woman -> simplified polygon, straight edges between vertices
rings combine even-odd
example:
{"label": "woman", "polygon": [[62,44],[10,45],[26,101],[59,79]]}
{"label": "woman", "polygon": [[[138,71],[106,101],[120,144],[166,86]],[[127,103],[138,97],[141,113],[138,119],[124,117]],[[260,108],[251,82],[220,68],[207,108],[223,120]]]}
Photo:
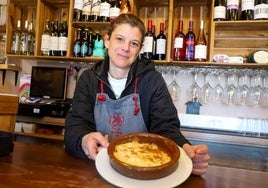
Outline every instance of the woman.
{"label": "woman", "polygon": [[66,118],[65,141],[66,150],[76,157],[95,159],[98,152],[102,147],[107,147],[110,140],[124,134],[135,132],[148,132],[162,135],[171,139],[184,149],[188,155],[192,160],[194,165],[192,173],[197,175],[201,175],[207,171],[209,157],[207,145],[201,145],[191,146],[187,139],[180,133],[180,122],[177,115],[177,111],[170,96],[164,80],[159,72],[156,71],[153,62],[149,60],[140,60],[137,58],[141,49],[145,33],[145,28],[143,23],[137,16],[130,14],[122,14],[112,22],[104,39],[105,46],[108,50],[108,54],[103,61],[97,63],[94,67],[83,72],[79,79],[74,93],[72,111]]}

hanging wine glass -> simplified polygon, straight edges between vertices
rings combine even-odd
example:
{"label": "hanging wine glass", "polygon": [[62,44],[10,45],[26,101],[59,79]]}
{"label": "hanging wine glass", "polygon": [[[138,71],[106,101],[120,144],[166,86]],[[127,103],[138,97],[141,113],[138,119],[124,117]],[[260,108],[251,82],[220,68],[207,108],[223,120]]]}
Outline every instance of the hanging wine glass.
{"label": "hanging wine glass", "polygon": [[262,73],[263,87],[260,99],[260,105],[264,107],[267,107],[268,105],[268,79],[267,81],[268,76],[267,75],[268,71],[262,71]]}
{"label": "hanging wine glass", "polygon": [[252,74],[250,81],[251,79],[251,88],[250,86],[249,92],[247,98],[247,104],[250,105],[258,105],[259,103],[262,90],[262,79],[260,75],[258,74],[260,73],[252,73],[253,75]]}
{"label": "hanging wine glass", "polygon": [[176,80],[178,71],[174,66],[171,70],[171,72],[173,75],[172,82],[168,85],[168,89],[173,101],[178,101],[180,98],[181,91],[181,87],[179,85]]}
{"label": "hanging wine glass", "polygon": [[231,69],[228,73],[227,71],[227,83],[224,89],[222,97],[222,100],[221,100],[223,104],[233,104],[234,102],[234,93],[236,89],[236,87],[234,83],[235,81],[235,75],[233,71]]}
{"label": "hanging wine glass", "polygon": [[218,82],[214,88],[214,98],[216,102],[217,102],[221,101],[223,90],[224,90],[222,85],[221,84],[222,73],[221,71],[223,70],[219,70],[217,73],[216,71],[217,77]]}
{"label": "hanging wine glass", "polygon": [[214,91],[212,87],[209,82],[209,78],[210,74],[208,70],[205,70],[204,73],[205,83],[203,87],[201,89],[201,100],[203,104],[206,104],[212,101],[213,99]]}
{"label": "hanging wine glass", "polygon": [[194,76],[194,80],[193,84],[189,87],[188,92],[188,96],[190,101],[200,101],[200,93],[201,89],[197,82],[197,78],[199,70],[197,69],[193,69],[189,71],[191,71],[191,72]]}
{"label": "hanging wine glass", "polygon": [[234,103],[237,105],[244,105],[246,104],[246,100],[248,93],[249,89],[248,84],[248,76],[246,72],[243,72],[243,73],[239,75],[238,80],[238,86],[235,91],[234,96]]}

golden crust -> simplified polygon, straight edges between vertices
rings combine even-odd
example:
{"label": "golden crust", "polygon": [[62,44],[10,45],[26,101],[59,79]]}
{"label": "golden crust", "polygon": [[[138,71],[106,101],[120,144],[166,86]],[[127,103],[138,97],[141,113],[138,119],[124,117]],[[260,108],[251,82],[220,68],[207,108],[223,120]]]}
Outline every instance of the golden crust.
{"label": "golden crust", "polygon": [[114,153],[114,156],[119,160],[125,163],[136,166],[143,167],[153,167],[162,165],[171,161],[171,159],[169,155],[158,147],[156,144],[152,143],[141,143],[137,141],[130,141],[132,142],[127,142],[122,144],[116,145]]}

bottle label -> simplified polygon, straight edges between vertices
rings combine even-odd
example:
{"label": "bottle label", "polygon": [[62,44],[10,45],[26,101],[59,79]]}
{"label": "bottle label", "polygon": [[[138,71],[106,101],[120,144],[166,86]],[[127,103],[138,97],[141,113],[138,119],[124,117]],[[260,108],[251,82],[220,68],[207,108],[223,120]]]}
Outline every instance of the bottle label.
{"label": "bottle label", "polygon": [[43,35],[42,35],[41,39],[42,37],[41,42],[41,51],[49,51],[50,41],[51,36],[49,35],[45,35],[47,34]]}
{"label": "bottle label", "polygon": [[166,39],[157,39],[156,54],[166,54]]}
{"label": "bottle label", "polygon": [[91,11],[92,0],[84,0],[83,4],[82,13],[84,15],[90,15]]}
{"label": "bottle label", "polygon": [[100,10],[100,1],[98,0],[93,0],[91,12],[91,15],[95,15],[99,16]]}
{"label": "bottle label", "polygon": [[206,59],[207,53],[207,46],[205,45],[196,45],[195,48],[195,59]]}
{"label": "bottle label", "polygon": [[50,45],[49,46],[50,50],[58,50],[59,38],[54,36],[53,35],[50,39]]}
{"label": "bottle label", "polygon": [[110,8],[110,18],[113,19],[117,17],[117,15],[118,17],[120,13],[120,9],[115,7],[111,7],[113,8]]}
{"label": "bottle label", "polygon": [[82,10],[83,6],[83,0],[75,0],[74,5],[74,9]]}
{"label": "bottle label", "polygon": [[236,5],[234,6],[239,6],[239,0],[227,0],[227,6]]}
{"label": "bottle label", "polygon": [[268,19],[268,4],[261,3],[263,4],[256,5],[254,8],[254,19]]}
{"label": "bottle label", "polygon": [[110,13],[110,4],[106,2],[102,3],[100,5],[100,16],[109,17]]}
{"label": "bottle label", "polygon": [[254,10],[254,0],[242,0],[241,10],[243,11],[248,10]]}
{"label": "bottle label", "polygon": [[75,57],[76,56],[78,56],[79,52],[80,54],[81,48],[79,44],[80,43],[77,43],[74,45],[74,49],[73,49]]}
{"label": "bottle label", "polygon": [[174,48],[182,48],[183,46],[183,38],[177,37],[176,36],[174,43]]}
{"label": "bottle label", "polygon": [[214,19],[219,19],[217,18],[224,19],[225,19],[226,15],[226,7],[224,6],[216,6],[218,7],[214,7]]}
{"label": "bottle label", "polygon": [[61,36],[60,38],[59,36],[59,44],[58,49],[62,51],[67,51],[68,38],[66,37]]}
{"label": "bottle label", "polygon": [[88,47],[86,43],[84,43],[83,45],[82,43],[81,50],[81,56],[86,56],[88,52]]}
{"label": "bottle label", "polygon": [[186,39],[186,51],[185,58],[188,60],[193,60],[194,56],[194,49],[195,51],[194,43],[194,39],[192,38],[188,39]]}
{"label": "bottle label", "polygon": [[153,52],[153,37],[145,37],[144,40],[144,45],[143,48],[144,46],[143,51],[146,52]]}

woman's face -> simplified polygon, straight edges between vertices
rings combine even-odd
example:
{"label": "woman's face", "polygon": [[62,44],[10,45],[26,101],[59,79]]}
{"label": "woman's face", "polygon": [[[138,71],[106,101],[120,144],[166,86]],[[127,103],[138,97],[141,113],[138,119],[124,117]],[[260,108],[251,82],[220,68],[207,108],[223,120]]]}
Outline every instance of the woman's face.
{"label": "woman's face", "polygon": [[128,24],[120,24],[122,25],[118,25],[112,33],[109,39],[107,36],[105,39],[105,46],[108,50],[108,54],[110,58],[110,63],[114,66],[118,67],[119,68],[129,68],[131,64],[135,61],[141,49],[141,43],[142,35],[140,31],[137,27],[133,27]]}

